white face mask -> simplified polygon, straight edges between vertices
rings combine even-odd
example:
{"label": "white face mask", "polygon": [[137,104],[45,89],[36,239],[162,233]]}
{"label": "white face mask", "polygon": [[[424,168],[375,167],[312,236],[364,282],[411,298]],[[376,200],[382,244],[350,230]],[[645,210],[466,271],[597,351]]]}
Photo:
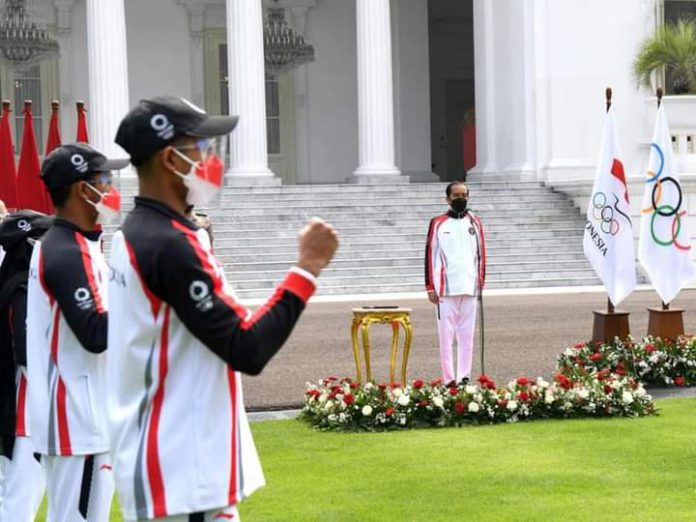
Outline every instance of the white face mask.
{"label": "white face mask", "polygon": [[191,167],[188,173],[184,173],[174,170],[174,173],[182,179],[188,191],[186,198],[187,203],[196,207],[203,206],[211,202],[218,195],[222,181],[223,164],[216,155],[212,155],[203,162],[194,161],[175,148],[174,151],[177,155],[188,163]]}
{"label": "white face mask", "polygon": [[120,206],[121,200],[120,195],[116,189],[112,187],[109,193],[104,194],[88,183],[87,186],[100,196],[100,201],[96,203],[89,200],[87,200],[90,204],[94,206],[98,213],[97,223],[104,225],[111,223],[118,218],[120,211]]}

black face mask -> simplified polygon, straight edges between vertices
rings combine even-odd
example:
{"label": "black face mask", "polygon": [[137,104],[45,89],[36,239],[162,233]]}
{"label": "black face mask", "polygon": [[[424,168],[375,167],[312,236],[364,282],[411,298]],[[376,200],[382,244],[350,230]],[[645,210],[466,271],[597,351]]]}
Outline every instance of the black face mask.
{"label": "black face mask", "polygon": [[465,198],[460,198],[453,200],[451,203],[451,207],[453,211],[459,214],[464,212],[467,210],[467,206],[468,200]]}

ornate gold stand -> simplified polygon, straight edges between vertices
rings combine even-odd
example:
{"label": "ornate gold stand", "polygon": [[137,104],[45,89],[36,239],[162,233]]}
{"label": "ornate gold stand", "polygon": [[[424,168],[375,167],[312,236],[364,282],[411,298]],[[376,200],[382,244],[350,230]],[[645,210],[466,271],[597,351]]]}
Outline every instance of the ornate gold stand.
{"label": "ornate gold stand", "polygon": [[362,376],[359,352],[358,330],[362,330],[362,341],[365,360],[366,378],[369,382],[372,378],[370,359],[369,326],[375,323],[391,324],[393,333],[391,346],[390,363],[390,382],[395,382],[396,363],[399,341],[399,329],[400,325],[404,328],[405,338],[402,355],[401,376],[401,384],[406,383],[407,367],[412,337],[412,327],[410,317],[411,308],[392,308],[388,309],[370,308],[355,308],[353,312],[353,317],[351,329],[352,346],[357,372],[357,382],[362,382]]}

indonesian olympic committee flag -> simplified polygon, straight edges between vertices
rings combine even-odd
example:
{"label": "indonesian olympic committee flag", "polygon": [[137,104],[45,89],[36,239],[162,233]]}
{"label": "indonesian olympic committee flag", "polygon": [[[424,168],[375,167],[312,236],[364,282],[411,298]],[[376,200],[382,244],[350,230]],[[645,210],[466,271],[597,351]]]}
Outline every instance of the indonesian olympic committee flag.
{"label": "indonesian olympic committee flag", "polygon": [[630,216],[630,202],[619,146],[613,107],[609,109],[605,117],[604,132],[600,155],[592,194],[588,207],[583,242],[584,253],[604,285],[612,303],[617,305],[632,293],[636,285],[636,275],[633,232]]}
{"label": "indonesian olympic committee flag", "polygon": [[665,303],[671,302],[685,284],[696,275],[696,268],[691,259],[691,248],[686,223],[687,219],[686,198],[681,189],[679,178],[672,155],[672,142],[664,106],[659,106],[652,139],[643,199],[639,247],[639,260],[646,271],[656,292]]}

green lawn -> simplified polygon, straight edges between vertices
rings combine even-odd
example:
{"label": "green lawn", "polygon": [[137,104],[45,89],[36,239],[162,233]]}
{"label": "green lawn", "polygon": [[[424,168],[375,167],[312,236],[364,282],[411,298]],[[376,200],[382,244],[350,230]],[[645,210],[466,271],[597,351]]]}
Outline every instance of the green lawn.
{"label": "green lawn", "polygon": [[594,520],[696,520],[696,414],[696,399],[659,400],[660,415],[652,418],[529,422],[524,424],[367,434],[317,433],[296,420],[255,423],[252,427],[269,485],[241,504],[242,521],[296,521],[487,520]]}

